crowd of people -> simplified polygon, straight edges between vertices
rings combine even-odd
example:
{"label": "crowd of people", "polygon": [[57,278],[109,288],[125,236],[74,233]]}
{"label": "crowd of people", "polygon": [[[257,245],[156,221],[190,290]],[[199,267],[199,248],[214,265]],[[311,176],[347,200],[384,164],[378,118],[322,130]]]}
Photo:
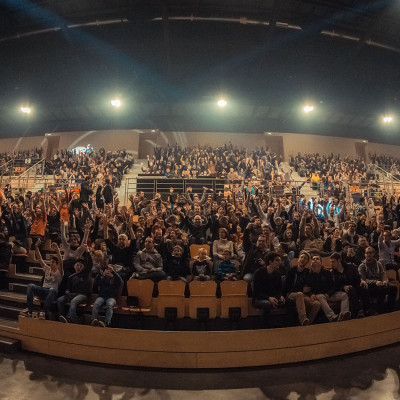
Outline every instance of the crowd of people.
{"label": "crowd of people", "polygon": [[131,155],[124,150],[120,150],[112,152],[106,152],[103,147],[97,152],[91,148],[84,151],[78,152],[75,150],[61,150],[57,151],[53,158],[45,163],[44,173],[47,175],[52,175],[59,180],[67,182],[75,182],[79,183],[83,182],[88,175],[92,181],[102,182],[104,177],[109,177],[115,187],[119,187],[123,177],[133,165],[133,159]]}
{"label": "crowd of people", "polygon": [[252,179],[271,180],[274,173],[282,172],[280,169],[281,157],[263,148],[251,151],[234,147],[231,143],[221,147],[201,146],[183,148],[178,145],[170,146],[165,148],[155,147],[153,157],[148,156],[148,162],[146,167],[142,167],[143,174],[150,175],[160,175],[168,177],[192,178],[203,177],[209,177],[233,180]]}
{"label": "crowd of people", "polygon": [[[266,325],[270,320],[271,311],[281,307],[290,307],[297,311],[298,324],[303,325],[313,323],[318,314],[332,322],[390,311],[396,307],[396,288],[388,283],[388,270],[396,273],[400,265],[398,254],[400,217],[399,199],[382,197],[379,212],[373,198],[361,198],[355,203],[343,192],[335,189],[321,197],[307,197],[297,194],[272,196],[259,186],[253,187],[245,180],[231,186],[229,193],[217,193],[204,187],[202,193],[196,193],[189,187],[185,193],[176,193],[172,186],[166,197],[158,193],[147,199],[142,191],[129,196],[129,204],[122,204],[114,193],[113,180],[105,173],[100,184],[95,160],[128,166],[121,151],[113,156],[86,154],[75,158],[63,151],[54,156],[55,164],[69,168],[79,165],[85,174],[78,194],[68,187],[53,193],[47,190],[19,196],[3,195],[1,208],[0,239],[1,267],[7,267],[12,254],[27,254],[28,259],[38,262],[44,269],[44,285],[31,284],[28,288],[26,317],[32,316],[34,295],[45,300],[41,318],[54,318],[53,306],[57,302],[57,319],[71,324],[77,320],[77,306],[88,301],[91,293],[98,293],[91,317],[92,325],[108,326],[112,324],[113,308],[119,293],[125,289],[128,279],[150,279],[157,282],[164,279],[188,281],[195,280],[246,280],[254,306],[261,309]],[[262,152],[247,154],[238,152],[231,146],[215,150],[199,148],[195,150],[200,166],[224,164],[235,171],[251,159],[258,165],[260,159],[275,165],[274,171],[279,171],[279,161]],[[158,150],[155,161],[166,161],[165,172],[170,166],[167,160],[181,160],[181,165],[195,165],[192,153],[176,146]],[[50,239],[54,255],[48,265],[42,260],[41,249]],[[107,308],[104,322],[97,317],[103,304]],[[331,170],[333,157],[321,157],[321,165],[329,164]],[[190,248],[192,244],[201,245],[195,256]],[[114,168],[106,167],[103,171],[112,173]]]}
{"label": "crowd of people", "polygon": [[362,182],[366,182],[369,177],[369,169],[367,164],[360,158],[352,159],[349,157],[342,159],[339,155],[329,154],[331,155],[309,154],[299,154],[291,156],[289,164],[298,172],[300,176],[310,179],[316,182],[322,182],[326,188],[330,188],[332,189],[341,182],[344,182],[350,184],[359,184]]}

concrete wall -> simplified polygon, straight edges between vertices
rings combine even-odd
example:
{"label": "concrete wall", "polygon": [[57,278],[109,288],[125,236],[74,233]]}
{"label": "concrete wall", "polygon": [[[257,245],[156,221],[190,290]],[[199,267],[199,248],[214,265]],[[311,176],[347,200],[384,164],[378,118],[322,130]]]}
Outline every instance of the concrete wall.
{"label": "concrete wall", "polygon": [[167,132],[165,133],[160,133],[157,138],[157,145],[162,146],[166,146],[167,143],[173,144],[177,143],[183,146],[191,146],[204,145],[216,147],[231,143],[235,146],[253,149],[264,147],[266,146],[265,138],[267,136],[263,133],[231,133],[209,132]]}
{"label": "concrete wall", "polygon": [[368,143],[367,150],[366,148],[367,154],[368,157],[368,153],[374,154],[375,153],[388,155],[386,156],[400,157],[400,146],[389,145],[373,143]]}
{"label": "concrete wall", "polygon": [[[250,150],[268,146],[272,150],[277,151],[274,147],[277,142],[276,137],[282,137],[283,143],[284,159],[288,160],[290,155],[300,153],[340,154],[344,157],[356,157],[355,139],[290,133],[273,133],[269,136],[265,133],[243,133],[195,132],[144,132],[137,130],[111,130],[109,131],[97,131],[65,132],[51,134],[60,137],[60,148],[70,148],[91,144],[96,151],[102,147],[111,151],[123,149],[133,152],[135,157],[145,158],[147,154],[151,154],[155,145],[162,146],[178,143],[183,146],[209,145],[213,147],[231,143],[235,146],[246,148]],[[46,152],[47,140],[44,135],[35,137],[0,139],[0,152],[11,152],[21,150],[27,150],[42,146]],[[372,153],[385,154],[396,157],[400,157],[400,146],[371,143],[367,143],[366,148],[366,153]]]}
{"label": "concrete wall", "polygon": [[37,136],[33,137],[19,138],[14,138],[0,139],[0,153],[11,153],[19,151],[30,150],[37,147],[43,147],[45,151],[47,146],[47,141],[44,136]]}
{"label": "concrete wall", "polygon": [[[349,156],[352,157],[356,157],[355,139],[340,138],[338,137],[322,136],[302,134],[284,133],[275,134],[283,136],[284,152],[285,160],[288,160],[290,156],[299,152],[303,154],[308,153],[331,154],[329,153],[339,154],[343,157]],[[367,153],[368,151],[368,144],[367,147]]]}
{"label": "concrete wall", "polygon": [[71,132],[66,132],[54,134],[60,136],[60,148],[66,148],[70,149],[79,146],[86,146],[90,143],[96,151],[102,147],[109,151],[122,150],[122,149],[133,152],[136,157],[139,146],[139,131],[133,130],[110,130],[108,131],[93,131]]}

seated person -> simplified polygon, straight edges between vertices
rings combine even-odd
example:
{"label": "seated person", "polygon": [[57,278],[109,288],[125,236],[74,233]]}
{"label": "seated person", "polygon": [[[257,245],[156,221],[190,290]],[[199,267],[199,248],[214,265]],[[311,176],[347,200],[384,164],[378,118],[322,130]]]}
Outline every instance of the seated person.
{"label": "seated person", "polygon": [[392,240],[392,235],[390,231],[386,230],[382,230],[380,235],[378,239],[379,260],[385,268],[387,270],[392,269],[397,271],[399,268],[399,264],[394,257],[395,253],[395,249],[400,245],[400,239],[396,240]]}
{"label": "seated person", "polygon": [[109,261],[107,254],[107,251],[97,250],[95,250],[91,253],[93,265],[90,274],[92,278],[94,278],[108,265]]}
{"label": "seated person", "polygon": [[189,266],[186,258],[183,254],[183,250],[181,246],[176,245],[173,249],[172,255],[167,255],[166,264],[164,270],[167,275],[167,279],[172,280],[181,280],[187,283],[187,278],[190,274]]}
{"label": "seated person", "polygon": [[198,251],[198,257],[190,262],[191,266],[192,276],[192,280],[210,280],[213,264],[211,260],[208,256],[206,248],[200,248]]}
{"label": "seated person", "polygon": [[[75,274],[70,275],[67,282],[67,288],[64,295],[57,299],[57,305],[59,316],[59,321],[65,323],[76,323],[77,319],[77,307],[88,300],[90,288],[89,273],[89,268],[85,268],[83,260],[78,260],[74,265]],[[70,303],[68,312],[65,316],[65,307],[67,303]]]}
{"label": "seated person", "polygon": [[156,282],[166,278],[166,274],[163,270],[163,264],[161,255],[155,250],[152,236],[145,239],[145,245],[144,249],[139,251],[134,259],[134,263],[135,271],[130,278],[145,279],[150,279]]}
{"label": "seated person", "polygon": [[104,231],[103,233],[107,248],[110,252],[112,257],[112,261],[113,265],[119,265],[122,267],[119,272],[119,276],[124,280],[127,280],[132,274],[134,255],[136,251],[136,245],[135,236],[132,227],[133,225],[132,218],[129,219],[128,225],[129,233],[130,231],[131,240],[129,240],[127,235],[123,234],[118,235],[118,240],[116,245],[108,236],[108,220],[106,216],[103,216],[103,223]]}
{"label": "seated person", "polygon": [[229,280],[237,280],[238,278],[236,271],[236,267],[234,263],[231,262],[231,254],[230,250],[224,250],[223,253],[223,260],[219,261],[216,273],[216,280],[218,281]]}
{"label": "seated person", "polygon": [[[267,244],[267,239],[264,235],[260,235],[257,240],[256,245],[249,244],[245,250],[246,254],[245,259],[243,265],[242,274],[242,278],[250,283],[253,279],[253,276],[256,270],[266,265],[266,258],[269,251]],[[245,239],[243,239],[243,246],[245,246]]]}
{"label": "seated person", "polygon": [[[349,310],[349,302],[347,293],[338,291],[335,291],[333,279],[331,272],[322,268],[322,261],[319,255],[316,254],[312,256],[311,269],[308,275],[305,286],[307,288],[304,292],[314,294],[319,302],[322,310],[329,321],[332,322],[347,320],[352,316]],[[341,301],[340,314],[336,315],[329,305],[327,301]]]}
{"label": "seated person", "polygon": [[27,294],[27,309],[22,311],[21,315],[28,317],[32,317],[34,296],[37,296],[45,301],[44,306],[44,312],[39,312],[39,318],[44,319],[49,317],[49,311],[52,304],[57,298],[58,289],[63,277],[63,263],[60,250],[57,244],[53,243],[51,248],[57,252],[57,256],[50,256],[50,267],[43,260],[39,248],[41,242],[39,238],[35,244],[36,259],[37,259],[44,271],[44,280],[42,286],[38,286],[32,283],[28,285]]}
{"label": "seated person", "polygon": [[[371,310],[370,314],[382,313],[386,311],[393,311],[396,295],[396,287],[390,285],[384,268],[381,263],[375,259],[375,251],[373,247],[369,246],[365,252],[365,259],[358,269],[363,285],[367,284],[369,296],[377,299],[377,310]],[[387,295],[387,302],[386,300]]]}
{"label": "seated person", "polygon": [[366,290],[366,283],[361,284],[361,279],[357,267],[353,264],[342,261],[341,253],[333,253],[330,257],[334,287],[335,291],[348,293],[351,313],[359,318],[365,317],[364,311],[369,309],[368,293]]}
{"label": "seated person", "polygon": [[264,321],[268,323],[270,311],[273,307],[275,309],[285,304],[285,299],[283,295],[282,280],[281,275],[278,271],[281,261],[280,256],[274,252],[270,252],[267,256],[265,265],[254,272],[253,289],[253,303],[256,308],[261,308],[263,311],[263,315]]}
{"label": "seated person", "polygon": [[[111,265],[108,265],[102,273],[97,275],[93,287],[98,290],[98,296],[94,304],[91,317],[92,322],[91,323],[92,326],[109,327],[111,326],[111,321],[113,314],[113,309],[116,303],[119,288],[121,287],[123,281],[120,276],[116,273]],[[104,322],[98,320],[98,316],[100,309],[104,303],[106,306],[106,313]]]}
{"label": "seated person", "polygon": [[234,251],[234,245],[232,241],[228,240],[228,233],[227,229],[223,228],[218,229],[219,238],[216,240],[214,240],[213,245],[213,257],[215,268],[217,267],[219,262],[224,259],[224,258],[223,254],[224,250],[229,250],[232,255]]}
{"label": "seated person", "polygon": [[4,234],[0,232],[0,269],[6,269],[8,270],[12,255],[12,244],[7,241]]}
{"label": "seated person", "polygon": [[306,266],[310,260],[310,255],[305,251],[301,251],[299,257],[297,266],[289,269],[286,275],[285,286],[286,298],[288,302],[295,303],[296,308],[300,325],[304,326],[313,323],[320,309],[320,304],[314,295],[305,295],[303,291],[309,270]]}

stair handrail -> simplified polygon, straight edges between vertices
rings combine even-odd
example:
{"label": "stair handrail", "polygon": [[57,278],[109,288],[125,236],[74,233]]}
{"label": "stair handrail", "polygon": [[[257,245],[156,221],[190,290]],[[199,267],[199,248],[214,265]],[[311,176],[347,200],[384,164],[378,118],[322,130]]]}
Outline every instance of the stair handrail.
{"label": "stair handrail", "polygon": [[40,166],[42,167],[41,172],[39,175],[43,177],[44,173],[45,161],[46,161],[43,157],[42,159],[31,166],[18,176],[18,189],[22,189],[25,191],[29,178],[32,178],[31,173],[34,172],[33,176],[35,180],[38,175],[38,168]]}

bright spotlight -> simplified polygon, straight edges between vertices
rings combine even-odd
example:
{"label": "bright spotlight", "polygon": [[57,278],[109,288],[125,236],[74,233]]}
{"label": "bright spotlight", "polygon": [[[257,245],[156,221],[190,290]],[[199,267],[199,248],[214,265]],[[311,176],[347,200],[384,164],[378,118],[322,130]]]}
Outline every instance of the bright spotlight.
{"label": "bright spotlight", "polygon": [[121,101],[118,99],[113,99],[112,98],[111,103],[112,106],[117,108],[121,106]]}
{"label": "bright spotlight", "polygon": [[24,107],[20,107],[20,111],[26,114],[30,114],[31,112],[31,108],[29,107],[22,106]]}
{"label": "bright spotlight", "polygon": [[393,117],[391,116],[385,116],[383,119],[384,123],[391,123],[393,121]]}
{"label": "bright spotlight", "polygon": [[217,103],[218,106],[222,108],[226,106],[227,105],[227,101],[224,99],[219,99]]}
{"label": "bright spotlight", "polygon": [[304,110],[304,112],[308,113],[313,111],[314,109],[314,107],[310,105],[306,105],[303,110]]}

